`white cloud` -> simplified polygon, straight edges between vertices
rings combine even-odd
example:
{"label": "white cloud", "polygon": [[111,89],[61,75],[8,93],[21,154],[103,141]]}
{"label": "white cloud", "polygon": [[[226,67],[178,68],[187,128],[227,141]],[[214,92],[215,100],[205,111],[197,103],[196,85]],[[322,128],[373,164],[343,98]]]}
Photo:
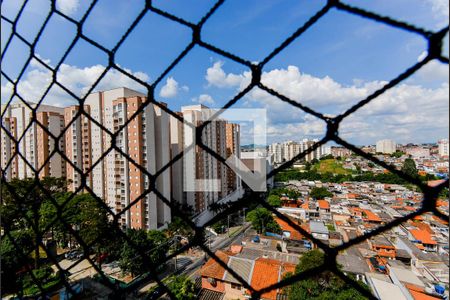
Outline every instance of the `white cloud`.
{"label": "white cloud", "polygon": [[[395,87],[378,97],[345,120],[340,129],[341,136],[356,144],[368,144],[382,138],[391,138],[400,142],[419,142],[434,141],[449,134],[448,124],[449,120],[449,96],[448,69],[437,62],[432,61],[419,72],[415,80]],[[360,80],[355,80],[353,85],[344,86],[328,76],[321,78],[301,73],[297,66],[290,66],[285,69],[276,69],[263,72],[261,80],[263,84],[296,101],[323,113],[335,115],[343,112],[387,83],[382,81],[365,82]],[[243,102],[244,107],[255,107],[266,108],[269,122],[268,127],[268,141],[281,141],[289,139],[298,140],[304,137],[323,137],[325,130],[324,122],[288,104],[258,88],[254,89],[248,93]],[[250,76],[244,72],[240,74],[227,74],[222,68],[223,64],[215,63],[212,68],[221,80],[208,80],[209,84],[219,87],[241,89],[250,82]],[[418,78],[423,85],[428,80],[433,80],[433,89],[419,84]],[[222,84],[228,78],[234,78],[227,84]]]}
{"label": "white cloud", "polygon": [[[82,68],[66,64],[62,64],[57,74],[57,80],[76,95],[80,97],[84,96],[89,89],[99,77],[106,68],[101,65],[95,65],[90,67]],[[18,92],[26,101],[35,102],[39,101],[52,81],[52,73],[45,68],[36,61],[31,62],[32,68],[20,81],[17,85]],[[129,77],[115,70],[110,70],[94,89],[94,91],[101,90],[106,90],[119,87],[126,87],[140,91],[145,91],[144,87]],[[50,91],[45,97],[44,103],[52,105],[63,106],[74,104],[76,100],[54,84]],[[6,82],[2,87],[2,102],[8,101],[12,91],[12,85]],[[128,69],[123,69],[143,81],[149,81],[149,76],[142,72],[133,72]]]}
{"label": "white cloud", "polygon": [[439,26],[442,26],[448,24],[449,14],[449,1],[447,0],[426,0],[426,1],[430,6],[431,4],[432,12],[433,12],[436,19],[440,22]]}
{"label": "white cloud", "polygon": [[236,74],[230,73],[226,75],[222,67],[224,63],[222,61],[218,61],[213,64],[213,66],[207,69],[207,73],[205,77],[210,85],[223,88],[224,87],[239,87],[245,80],[249,78],[250,71],[243,74]]}
{"label": "white cloud", "polygon": [[[169,77],[166,81],[166,83],[161,89],[159,95],[164,98],[171,98],[176,97],[178,93],[180,88],[178,83],[173,77]],[[184,90],[187,88],[183,88]]]}
{"label": "white cloud", "polygon": [[[323,108],[329,110],[330,106],[333,106],[351,103],[363,98],[386,83],[381,81],[367,82],[365,83],[360,81],[357,85],[349,86],[344,86],[327,76],[320,78],[300,72],[299,68],[295,66],[288,66],[287,69],[275,69],[267,72],[263,72],[261,82],[266,86],[292,99],[317,109]],[[222,68],[223,62],[216,62],[213,66],[207,69],[206,79],[210,85],[221,88],[231,88],[242,89],[248,85],[251,80],[251,72],[245,72],[241,74],[226,73]],[[282,101],[272,97],[265,92],[258,89],[253,89],[250,93],[250,98],[259,101],[267,102],[271,107]],[[326,111],[332,113],[336,113],[333,111]]]}
{"label": "white cloud", "polygon": [[[416,75],[420,81],[425,82],[431,82],[435,81],[444,82],[449,82],[449,76],[448,65],[440,62],[436,60],[432,60],[425,65],[418,71]],[[427,55],[426,51],[421,53],[417,61],[422,61]]]}
{"label": "white cloud", "polygon": [[213,105],[215,102],[213,98],[209,95],[207,94],[201,94],[201,95],[192,99],[193,102],[198,102],[196,103],[204,104]]}
{"label": "white cloud", "polygon": [[58,10],[67,15],[71,15],[75,13],[78,9],[80,4],[79,1],[80,0],[57,0],[56,2],[56,6]]}

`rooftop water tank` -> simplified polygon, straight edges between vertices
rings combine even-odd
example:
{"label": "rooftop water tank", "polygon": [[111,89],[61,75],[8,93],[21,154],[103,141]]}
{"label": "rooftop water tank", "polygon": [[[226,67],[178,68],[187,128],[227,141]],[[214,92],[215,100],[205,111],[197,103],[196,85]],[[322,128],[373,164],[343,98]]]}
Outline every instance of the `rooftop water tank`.
{"label": "rooftop water tank", "polygon": [[439,285],[435,285],[435,289],[436,293],[440,294],[438,295],[443,295],[445,291],[445,288],[443,286]]}

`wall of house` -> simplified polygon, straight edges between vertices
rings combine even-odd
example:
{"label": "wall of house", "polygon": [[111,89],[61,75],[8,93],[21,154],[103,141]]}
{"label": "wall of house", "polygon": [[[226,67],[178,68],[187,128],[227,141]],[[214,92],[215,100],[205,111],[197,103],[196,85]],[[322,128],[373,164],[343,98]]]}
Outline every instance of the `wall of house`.
{"label": "wall of house", "polygon": [[232,288],[230,283],[225,283],[225,293],[224,300],[225,300],[246,299],[244,295],[244,290],[241,286],[241,289],[238,289]]}
{"label": "wall of house", "polygon": [[210,284],[207,277],[202,277],[202,288],[211,290],[223,293],[225,291],[225,287],[223,282],[222,281],[216,280],[216,285],[214,286]]}

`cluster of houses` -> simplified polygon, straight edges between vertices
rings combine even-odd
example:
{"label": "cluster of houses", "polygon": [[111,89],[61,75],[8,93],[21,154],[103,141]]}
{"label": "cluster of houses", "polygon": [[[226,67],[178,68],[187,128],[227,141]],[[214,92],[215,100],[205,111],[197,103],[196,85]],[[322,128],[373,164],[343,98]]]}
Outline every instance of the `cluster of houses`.
{"label": "cluster of houses", "polygon": [[[275,284],[281,280],[285,274],[294,270],[303,253],[318,247],[317,242],[333,247],[341,245],[420,208],[423,197],[421,193],[411,191],[400,185],[365,182],[328,183],[305,181],[288,181],[284,187],[297,191],[300,196],[296,200],[282,195],[282,206],[277,209],[284,217],[273,216],[275,220],[280,226],[282,234],[265,233],[262,237],[250,232],[238,245],[234,245],[229,249],[217,251],[216,255],[244,281],[257,290]],[[428,213],[416,217],[341,251],[336,259],[343,271],[368,285],[375,296],[381,299],[448,299],[449,283],[449,233],[448,222]],[[249,290],[215,260],[211,259],[201,268],[202,286],[205,291],[214,294],[217,299],[247,299],[251,297]],[[308,196],[312,187],[324,187],[333,193],[333,197],[322,199],[314,199]],[[286,293],[281,289],[274,289],[262,294],[261,299],[287,299]],[[448,199],[439,199],[437,205],[442,212],[448,214]],[[306,236],[313,236],[313,240]]]}
{"label": "cluster of houses", "polygon": [[[423,155],[422,152],[415,152],[407,150],[406,154],[400,157],[390,156],[392,155],[373,154],[374,157],[381,161],[393,166],[400,171],[406,158],[412,158],[420,175],[432,174],[444,178],[448,177],[449,169],[449,162],[448,157],[443,158],[435,155]],[[346,169],[356,171],[359,166],[362,172],[370,171],[376,174],[386,172],[385,169],[372,163],[368,160],[359,156],[348,156],[343,158],[343,168]]]}

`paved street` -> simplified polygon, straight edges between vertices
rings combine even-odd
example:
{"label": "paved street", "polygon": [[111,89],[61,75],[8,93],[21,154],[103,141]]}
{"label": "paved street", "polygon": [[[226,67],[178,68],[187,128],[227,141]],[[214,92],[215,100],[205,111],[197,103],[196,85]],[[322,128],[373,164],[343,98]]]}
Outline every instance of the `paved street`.
{"label": "paved street", "polygon": [[[177,258],[178,273],[173,270],[173,269],[169,272],[161,274],[159,278],[164,278],[174,273],[184,274],[195,280],[200,274],[199,273],[201,267],[206,261],[204,255],[200,257],[190,257],[179,255]],[[227,247],[233,243],[240,243],[240,242],[251,227],[250,223],[246,223],[242,228],[239,233],[236,233],[233,237],[229,237],[226,233],[213,238],[210,247],[211,251],[214,252],[219,249]],[[156,283],[152,281],[144,286],[139,290],[139,295],[147,291],[156,285]],[[173,267],[175,259],[173,259],[170,263]],[[207,243],[208,247],[210,245]]]}
{"label": "paved street", "polygon": [[[87,277],[91,277],[98,273],[97,272],[92,266],[86,258],[69,270],[70,273],[69,280],[74,281],[83,279]],[[69,259],[64,259],[59,262],[59,264],[63,270],[67,270],[71,265],[75,263],[75,261],[67,260]],[[59,270],[58,269],[54,264],[52,267],[55,272]]]}
{"label": "paved street", "polygon": [[[176,259],[174,258],[169,262],[165,272],[161,273],[159,277],[162,279],[174,274],[183,274],[187,275],[194,280],[200,276],[199,272],[202,265],[205,263],[206,259],[205,255],[194,256],[182,255],[178,255]],[[231,238],[227,234],[223,234],[216,237],[210,237],[211,240],[207,240],[207,245],[213,253],[219,249],[227,247],[233,243],[240,243],[250,228],[251,227],[249,223],[245,223],[241,228],[236,228]],[[72,281],[76,281],[88,278],[92,278],[97,272],[92,266],[86,258],[69,270],[70,274],[68,278]],[[152,281],[142,286],[138,292],[141,295],[156,285],[156,282]],[[59,263],[62,269],[66,270],[75,262],[67,259],[63,259]],[[56,271],[58,271],[57,267],[53,264],[52,268]],[[99,283],[93,282],[100,287],[104,286]],[[105,289],[100,288],[99,291],[103,291]]]}

